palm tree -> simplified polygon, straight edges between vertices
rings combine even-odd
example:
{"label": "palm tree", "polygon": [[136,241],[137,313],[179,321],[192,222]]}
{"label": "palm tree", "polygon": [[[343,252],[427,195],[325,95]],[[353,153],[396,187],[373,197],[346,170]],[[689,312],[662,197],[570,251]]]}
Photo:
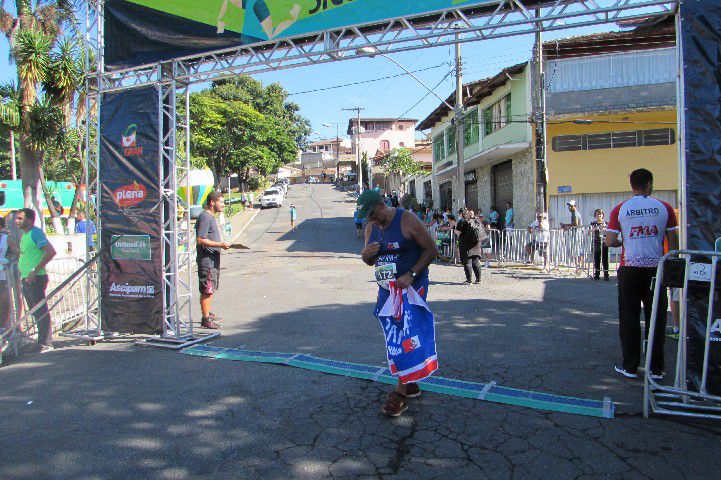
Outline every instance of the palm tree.
{"label": "palm tree", "polygon": [[15,14],[5,8],[7,2],[0,4],[0,29],[9,39],[11,58],[17,66],[18,86],[20,94],[18,138],[23,185],[24,203],[26,207],[33,208],[41,215],[40,200],[40,183],[42,175],[42,153],[37,147],[42,143],[32,139],[35,134],[31,129],[30,112],[38,102],[38,91],[44,81],[48,79],[48,72],[51,61],[50,52],[65,27],[74,25],[74,18],[72,0],[15,0]]}
{"label": "palm tree", "polygon": [[11,83],[0,84],[0,125],[6,128],[9,134],[10,157],[11,169],[11,180],[17,180],[16,158],[15,137],[16,131],[20,123],[20,91]]}

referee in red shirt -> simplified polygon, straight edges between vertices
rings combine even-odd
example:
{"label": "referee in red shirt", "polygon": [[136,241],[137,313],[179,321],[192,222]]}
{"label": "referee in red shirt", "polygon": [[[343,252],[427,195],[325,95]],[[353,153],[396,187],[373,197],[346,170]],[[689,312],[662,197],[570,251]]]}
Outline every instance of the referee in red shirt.
{"label": "referee in red shirt", "polygon": [[[641,355],[640,336],[640,311],[643,304],[647,334],[650,327],[653,293],[651,288],[658,264],[664,253],[664,236],[668,241],[669,250],[678,250],[678,223],[672,206],[651,196],[653,188],[653,175],[648,169],[637,169],[630,174],[630,182],[634,195],[615,207],[611,212],[605,242],[608,247],[623,247],[618,277],[619,332],[624,364],[615,367],[615,371],[628,378],[636,378]],[[655,328],[662,333],[654,337],[651,365],[651,377],[657,379],[662,378],[664,367],[664,350],[667,302],[666,289],[661,289]]]}

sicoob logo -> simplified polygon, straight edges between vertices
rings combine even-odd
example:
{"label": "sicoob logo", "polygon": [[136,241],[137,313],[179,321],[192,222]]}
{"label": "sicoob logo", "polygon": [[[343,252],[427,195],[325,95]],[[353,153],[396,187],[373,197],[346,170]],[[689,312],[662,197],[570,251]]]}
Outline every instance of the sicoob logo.
{"label": "sicoob logo", "polygon": [[141,185],[136,182],[120,187],[114,191],[114,198],[119,207],[127,207],[136,205],[142,202],[146,197],[146,190],[145,186]]}
{"label": "sicoob logo", "polygon": [[130,124],[126,129],[122,136],[121,144],[123,148],[123,156],[137,156],[142,155],[143,151],[143,146],[137,146],[137,124]]}

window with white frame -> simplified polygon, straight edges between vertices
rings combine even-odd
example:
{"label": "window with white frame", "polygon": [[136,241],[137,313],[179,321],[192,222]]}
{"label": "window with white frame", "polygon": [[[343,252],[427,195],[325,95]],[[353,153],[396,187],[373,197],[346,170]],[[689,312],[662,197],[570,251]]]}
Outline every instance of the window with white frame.
{"label": "window with white frame", "polygon": [[510,93],[493,104],[483,110],[484,131],[484,135],[489,135],[511,123],[512,118],[511,97]]}

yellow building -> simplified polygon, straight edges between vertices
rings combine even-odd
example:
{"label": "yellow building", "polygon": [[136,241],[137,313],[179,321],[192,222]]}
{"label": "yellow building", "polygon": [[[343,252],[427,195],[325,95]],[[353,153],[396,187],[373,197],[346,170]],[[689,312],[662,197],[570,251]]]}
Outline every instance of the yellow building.
{"label": "yellow building", "polygon": [[[654,196],[678,208],[677,195],[679,176],[674,67],[676,60],[672,27],[657,27],[653,30],[610,33],[572,38],[543,45],[546,55],[552,57],[546,64],[546,75],[550,81],[546,95],[547,114],[546,151],[548,174],[547,196],[549,216],[552,226],[570,221],[567,202],[573,199],[577,202],[584,225],[593,220],[593,211],[598,208],[604,209],[607,217],[614,206],[630,196],[629,173],[638,168],[645,168],[654,173]],[[645,41],[629,42],[641,36]],[[590,48],[594,51],[593,57],[587,54]]]}

